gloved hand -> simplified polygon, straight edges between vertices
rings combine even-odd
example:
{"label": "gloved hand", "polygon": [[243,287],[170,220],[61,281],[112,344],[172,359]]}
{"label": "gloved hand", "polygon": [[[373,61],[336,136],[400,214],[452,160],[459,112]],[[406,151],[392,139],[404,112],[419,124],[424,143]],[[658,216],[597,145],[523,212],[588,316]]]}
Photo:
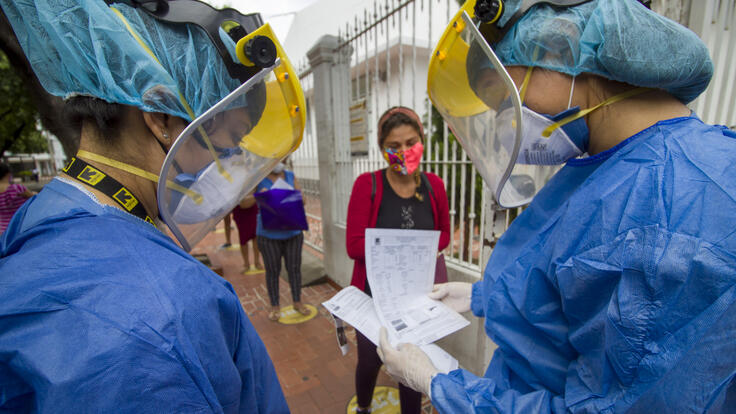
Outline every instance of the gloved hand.
{"label": "gloved hand", "polygon": [[431,399],[430,391],[432,378],[440,371],[433,364],[427,355],[417,346],[413,344],[399,344],[395,350],[388,341],[386,328],[382,326],[380,334],[379,346],[376,351],[386,367],[389,374],[396,380],[419,392],[426,394]]}
{"label": "gloved hand", "polygon": [[433,291],[428,294],[431,299],[438,300],[452,309],[460,313],[469,311],[471,304],[472,284],[463,282],[450,282],[448,283],[438,284],[434,285]]}

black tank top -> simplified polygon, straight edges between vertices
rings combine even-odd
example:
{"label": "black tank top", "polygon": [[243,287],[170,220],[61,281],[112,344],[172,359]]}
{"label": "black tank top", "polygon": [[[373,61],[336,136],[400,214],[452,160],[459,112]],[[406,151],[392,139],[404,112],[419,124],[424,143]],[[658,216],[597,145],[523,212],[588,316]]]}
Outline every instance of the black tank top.
{"label": "black tank top", "polygon": [[387,172],[384,168],[382,172],[383,194],[379,208],[376,226],[376,228],[408,229],[433,230],[435,226],[431,202],[428,189],[426,188],[424,180],[421,181],[417,192],[422,196],[422,202],[414,196],[407,198],[402,198],[393,190],[388,181]]}

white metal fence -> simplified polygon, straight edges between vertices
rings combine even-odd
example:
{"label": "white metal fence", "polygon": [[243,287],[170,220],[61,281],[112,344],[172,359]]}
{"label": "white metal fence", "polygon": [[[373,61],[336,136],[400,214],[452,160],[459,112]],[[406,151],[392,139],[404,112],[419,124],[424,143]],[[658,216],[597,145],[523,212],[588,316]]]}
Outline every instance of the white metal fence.
{"label": "white metal fence", "polygon": [[[391,106],[400,105],[411,107],[423,118],[428,139],[422,166],[424,170],[438,174],[445,181],[450,207],[452,242],[446,251],[448,260],[476,270],[481,268],[481,239],[483,218],[475,212],[486,212],[483,191],[476,190],[477,174],[471,163],[458,144],[452,139],[446,126],[439,116],[432,117],[430,103],[426,93],[426,78],[429,56],[441,33],[441,29],[458,7],[456,0],[392,0],[372,3],[339,31],[338,36],[342,41],[340,47],[351,49],[350,83],[344,86],[351,106],[360,103],[367,107],[365,123],[366,127],[367,154],[357,154],[337,160],[337,170],[343,172],[334,191],[338,194],[337,224],[345,226],[347,208],[353,181],[359,174],[383,168],[385,164],[377,144],[376,128],[378,117]],[[318,164],[316,123],[311,112],[312,77],[308,62],[302,62],[298,67],[303,88],[307,96],[308,119],[303,143],[291,158],[294,169],[301,182],[307,196],[318,196]],[[319,249],[321,236],[308,234],[307,238]],[[315,216],[310,218],[310,226],[320,220]],[[313,227],[309,233],[317,233]]]}
{"label": "white metal fence", "polygon": [[[333,190],[337,196],[335,219],[336,225],[344,227],[352,183],[359,174],[383,168],[385,164],[377,144],[376,128],[378,117],[388,108],[397,105],[410,106],[423,118],[428,139],[422,164],[423,170],[437,174],[444,180],[448,196],[452,234],[450,246],[445,251],[448,261],[474,272],[483,268],[482,243],[485,223],[495,222],[489,238],[491,245],[518,212],[493,213],[477,171],[440,117],[432,112],[426,89],[427,69],[430,55],[446,23],[459,7],[456,0],[382,0],[372,2],[339,30],[340,48],[350,52],[350,79],[343,84],[345,105],[352,107],[366,107],[364,137],[368,142],[366,153],[347,155],[342,150],[337,153],[336,167],[338,176]],[[690,25],[704,40],[711,51],[716,71],[708,91],[691,105],[706,122],[736,126],[736,69],[733,64],[736,57],[736,26],[735,0],[705,0],[691,3]],[[308,118],[302,147],[292,156],[292,163],[309,199],[307,208],[311,229],[307,236],[308,243],[318,249],[322,249],[321,218],[319,211],[319,170],[316,122],[312,108],[313,78],[309,64],[305,61],[299,65],[300,78],[307,97]],[[496,215],[487,221],[486,214]]]}
{"label": "white metal fence", "polygon": [[314,80],[308,65],[303,65],[297,68],[302,87],[305,92],[307,108],[305,129],[302,142],[298,150],[291,155],[289,161],[293,170],[301,185],[305,201],[305,207],[309,228],[305,235],[305,244],[322,253],[323,246],[321,205],[318,185],[319,177],[319,169],[315,113],[312,109],[313,85]]}
{"label": "white metal fence", "polygon": [[[337,225],[345,226],[347,208],[353,181],[359,174],[386,167],[378,146],[376,128],[378,117],[391,106],[401,105],[411,107],[423,118],[428,139],[422,166],[424,170],[437,174],[444,180],[448,194],[452,234],[451,243],[445,252],[448,261],[477,272],[482,268],[481,255],[483,216],[488,210],[479,177],[472,164],[439,116],[431,116],[431,105],[426,93],[426,79],[429,56],[446,23],[459,7],[455,0],[392,0],[380,2],[374,2],[340,30],[338,36],[341,40],[340,48],[351,50],[350,83],[344,85],[350,105],[364,105],[367,109],[363,121],[366,127],[364,138],[368,141],[367,153],[337,157],[338,182],[334,191],[338,194]],[[317,145],[314,119],[309,119],[302,147],[292,156],[293,167],[303,184],[318,177]],[[303,88],[307,91],[308,109],[310,108],[311,72],[308,64],[303,63],[299,67]]]}
{"label": "white metal fence", "polygon": [[725,125],[736,130],[736,64],[736,9],[736,0],[699,0],[692,3],[689,26],[701,37],[708,47],[714,64],[714,75],[708,88],[704,94],[690,105],[701,118],[708,123]]}

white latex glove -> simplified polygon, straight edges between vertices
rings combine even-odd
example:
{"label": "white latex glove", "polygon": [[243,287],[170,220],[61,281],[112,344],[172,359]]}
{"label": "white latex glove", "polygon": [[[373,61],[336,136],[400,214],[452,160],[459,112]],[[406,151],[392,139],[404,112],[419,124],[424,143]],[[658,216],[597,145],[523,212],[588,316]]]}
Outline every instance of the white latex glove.
{"label": "white latex glove", "polygon": [[417,346],[413,344],[399,344],[396,350],[391,346],[387,337],[387,332],[385,327],[381,327],[379,345],[376,351],[386,367],[389,374],[396,380],[417,391],[425,394],[431,399],[430,391],[432,379],[439,371],[432,363],[428,356]]}
{"label": "white latex glove", "polygon": [[457,312],[461,313],[469,311],[471,304],[472,284],[463,282],[451,282],[447,283],[439,284],[434,285],[433,291],[428,294],[429,298],[440,301],[444,304]]}

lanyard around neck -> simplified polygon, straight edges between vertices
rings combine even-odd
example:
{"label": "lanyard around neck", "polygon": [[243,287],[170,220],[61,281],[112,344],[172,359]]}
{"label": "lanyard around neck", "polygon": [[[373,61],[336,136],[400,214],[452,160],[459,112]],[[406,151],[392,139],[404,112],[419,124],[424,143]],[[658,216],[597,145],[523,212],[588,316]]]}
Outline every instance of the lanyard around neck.
{"label": "lanyard around neck", "polygon": [[72,157],[70,161],[62,170],[71,177],[92,187],[108,196],[115,201],[126,211],[155,226],[153,219],[147,213],[144,207],[137,197],[134,196],[132,192],[112,177],[86,162],[76,157]]}

